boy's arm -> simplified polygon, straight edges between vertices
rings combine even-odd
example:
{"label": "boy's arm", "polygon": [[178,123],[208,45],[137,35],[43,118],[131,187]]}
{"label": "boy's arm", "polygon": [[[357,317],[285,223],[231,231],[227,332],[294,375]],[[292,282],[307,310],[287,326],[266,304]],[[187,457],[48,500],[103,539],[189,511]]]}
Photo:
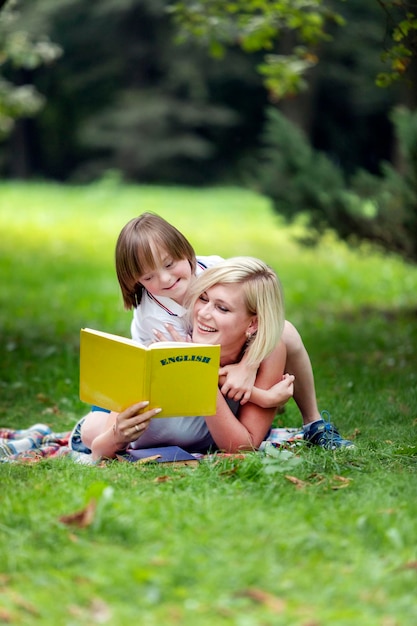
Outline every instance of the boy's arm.
{"label": "boy's arm", "polygon": [[[240,404],[243,405],[249,401],[257,405],[262,408],[270,408],[277,407],[286,403],[293,396],[295,376],[284,374],[281,380],[276,383],[268,389],[262,389],[260,386],[254,387],[255,379],[257,375],[258,366],[256,364],[251,366],[247,364],[247,356],[245,355],[239,364],[229,365],[220,369],[220,384],[222,394],[231,398],[237,401],[240,399]],[[267,367],[274,367],[277,362],[285,363],[286,355],[282,352],[285,347],[281,340],[263,363]]]}
{"label": "boy's arm", "polygon": [[250,400],[259,364],[254,364],[250,365],[246,362],[248,357],[245,355],[239,363],[225,366],[219,369],[219,379],[221,387],[221,393],[225,396],[240,402],[241,406]]}
{"label": "boy's arm", "polygon": [[261,389],[253,386],[249,401],[263,408],[269,408],[282,406],[284,404],[293,396],[294,388],[294,384],[295,376],[288,374],[284,374],[283,379],[268,389]]}

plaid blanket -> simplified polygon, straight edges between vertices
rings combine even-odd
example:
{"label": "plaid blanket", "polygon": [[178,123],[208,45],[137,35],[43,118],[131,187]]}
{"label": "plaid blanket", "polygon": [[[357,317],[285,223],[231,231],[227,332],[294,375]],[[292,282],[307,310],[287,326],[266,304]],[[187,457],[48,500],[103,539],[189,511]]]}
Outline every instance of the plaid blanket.
{"label": "plaid blanket", "polygon": [[[28,462],[35,462],[41,459],[68,455],[79,463],[92,463],[90,455],[80,453],[70,449],[68,443],[71,432],[57,433],[52,431],[50,427],[44,424],[36,424],[26,429],[20,429],[0,428],[0,462],[11,462],[15,461]],[[270,433],[267,440],[261,444],[260,450],[264,449],[267,444],[277,447],[284,446],[295,446],[302,438],[302,431],[294,428],[273,428]]]}
{"label": "plaid blanket", "polygon": [[36,424],[26,429],[18,429],[0,428],[0,462],[21,461],[33,462],[45,458],[60,456],[70,453],[68,443],[70,432],[62,433],[54,433],[49,426],[42,424]]}

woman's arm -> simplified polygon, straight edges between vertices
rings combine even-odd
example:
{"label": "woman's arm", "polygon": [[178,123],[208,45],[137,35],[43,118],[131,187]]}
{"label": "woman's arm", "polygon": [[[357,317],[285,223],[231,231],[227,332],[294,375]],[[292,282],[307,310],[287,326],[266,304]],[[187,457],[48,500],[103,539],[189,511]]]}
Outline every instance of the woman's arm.
{"label": "woman's arm", "polygon": [[[81,429],[81,436],[84,444],[91,448],[92,452],[92,460],[98,460],[101,458],[114,458],[117,452],[126,448],[129,443],[138,439],[148,426],[152,417],[161,411],[160,407],[148,411],[144,411],[149,403],[147,402],[141,402],[131,406],[124,411],[118,414],[114,412],[107,414],[106,418],[101,412],[93,412],[88,415]],[[101,420],[99,424],[97,420]],[[94,433],[93,437],[90,435]]]}
{"label": "woman's arm", "polygon": [[[266,436],[276,413],[276,407],[264,408],[249,402],[239,408],[237,419],[233,414],[219,390],[218,394],[216,415],[206,417],[206,423],[216,444],[219,448],[228,452],[234,452],[257,449]],[[286,349],[282,340],[270,356],[262,362],[257,374],[255,385],[261,389],[268,389],[277,383],[282,379],[286,357]]]}

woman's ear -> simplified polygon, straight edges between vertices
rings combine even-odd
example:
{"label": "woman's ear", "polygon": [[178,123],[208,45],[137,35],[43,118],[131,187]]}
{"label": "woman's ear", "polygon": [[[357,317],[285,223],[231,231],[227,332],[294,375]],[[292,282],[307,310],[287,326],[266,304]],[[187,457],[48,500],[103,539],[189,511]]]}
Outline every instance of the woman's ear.
{"label": "woman's ear", "polygon": [[251,334],[249,335],[252,335],[257,332],[258,324],[257,316],[254,316],[251,321],[247,329],[247,332]]}

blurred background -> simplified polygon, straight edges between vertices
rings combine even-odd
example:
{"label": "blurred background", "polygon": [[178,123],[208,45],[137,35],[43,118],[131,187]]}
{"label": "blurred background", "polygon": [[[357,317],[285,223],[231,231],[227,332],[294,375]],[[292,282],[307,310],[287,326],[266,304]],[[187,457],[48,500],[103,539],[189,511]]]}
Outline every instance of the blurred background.
{"label": "blurred background", "polygon": [[[111,176],[129,182],[186,185],[243,185],[271,197],[277,211],[290,218],[301,211],[308,213],[312,240],[329,225],[344,239],[368,239],[413,261],[417,258],[417,246],[410,234],[417,225],[417,123],[415,113],[417,94],[415,61],[400,50],[390,67],[386,57],[393,28],[413,8],[409,2],[386,3],[375,0],[326,1],[306,4],[317,5],[320,27],[326,35],[315,39],[293,27],[278,29],[272,52],[283,56],[305,43],[303,72],[293,90],[288,84],[279,95],[266,85],[259,67],[266,53],[259,45],[239,46],[239,34],[221,49],[219,30],[205,46],[209,37],[184,37],[181,45],[177,41],[180,29],[173,5],[194,5],[194,18],[205,13],[209,2],[177,3],[166,0],[32,0],[28,2],[2,2],[0,86],[0,174],[3,179],[38,179],[80,184]],[[391,80],[402,71],[401,62],[408,66],[406,78]],[[231,3],[210,3],[230,8]]]}

